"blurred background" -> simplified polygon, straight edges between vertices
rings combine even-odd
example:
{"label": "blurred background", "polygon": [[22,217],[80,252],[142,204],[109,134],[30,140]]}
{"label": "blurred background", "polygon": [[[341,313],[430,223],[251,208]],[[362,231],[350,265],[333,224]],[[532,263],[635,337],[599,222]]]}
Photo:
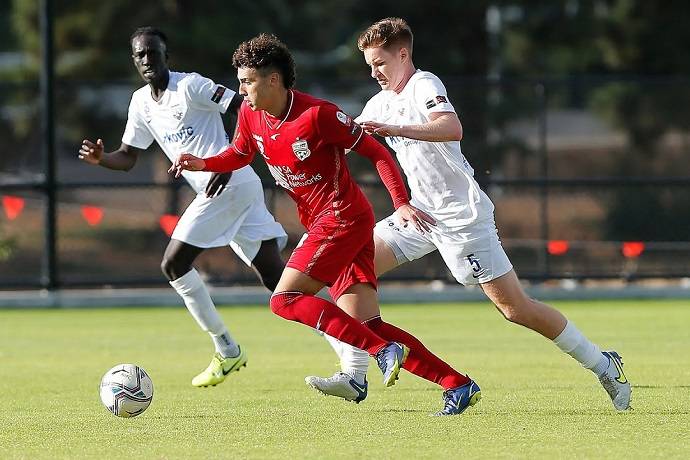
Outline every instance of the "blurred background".
{"label": "blurred background", "polygon": [[[406,18],[415,33],[414,61],[419,69],[432,71],[443,80],[464,127],[463,152],[474,167],[478,181],[496,204],[496,219],[503,245],[522,278],[536,282],[688,283],[690,275],[690,13],[690,4],[682,1],[602,0],[495,1],[263,0],[236,2],[209,0],[181,1],[1,0],[0,13],[0,289],[95,287],[100,286],[166,286],[159,262],[177,218],[192,199],[191,189],[167,175],[168,160],[154,145],[128,174],[89,166],[76,159],[82,138],[102,138],[108,151],[119,146],[131,93],[143,84],[132,63],[129,36],[140,25],[155,25],[169,34],[170,67],[174,70],[200,73],[234,89],[238,87],[230,58],[238,43],[262,32],[275,33],[293,50],[298,66],[297,89],[334,101],[355,117],[378,88],[355,45],[358,34],[374,21],[390,15]],[[206,251],[197,261],[199,271],[215,285],[256,285],[256,277],[228,248]],[[276,187],[261,160],[253,164],[263,180],[269,207],[291,236],[286,257],[302,234],[291,199]],[[382,218],[391,212],[390,199],[370,163],[351,154],[349,164]],[[432,255],[386,275],[388,280],[453,282],[439,256]]]}

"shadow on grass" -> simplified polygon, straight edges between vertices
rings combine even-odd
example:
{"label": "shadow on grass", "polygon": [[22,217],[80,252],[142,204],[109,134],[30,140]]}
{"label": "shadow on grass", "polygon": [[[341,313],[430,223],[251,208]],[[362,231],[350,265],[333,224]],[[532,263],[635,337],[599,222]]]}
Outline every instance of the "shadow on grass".
{"label": "shadow on grass", "polygon": [[690,385],[632,385],[632,388],[643,389],[690,389]]}

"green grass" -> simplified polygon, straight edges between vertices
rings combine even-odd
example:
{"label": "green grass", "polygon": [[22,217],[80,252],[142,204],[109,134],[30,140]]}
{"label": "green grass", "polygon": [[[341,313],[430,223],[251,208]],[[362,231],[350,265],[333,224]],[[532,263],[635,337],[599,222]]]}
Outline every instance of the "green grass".
{"label": "green grass", "polygon": [[[559,302],[557,306],[591,338],[604,347],[614,346],[624,357],[626,373],[633,384],[633,412],[616,413],[594,376],[538,335],[504,321],[488,303],[445,305],[383,306],[386,318],[420,337],[431,349],[461,370],[469,373],[482,386],[483,402],[458,417],[444,418],[427,416],[440,408],[441,391],[433,385],[404,372],[394,388],[383,389],[378,370],[372,365],[369,399],[359,405],[321,396],[304,385],[304,375],[335,372],[335,358],[326,342],[305,327],[273,316],[266,307],[236,307],[220,309],[227,324],[249,353],[249,366],[215,388],[197,389],[188,384],[192,376],[205,367],[212,353],[210,342],[183,308],[0,311],[0,458],[180,458],[285,458],[293,460],[305,458],[430,458],[690,458],[690,303],[686,301]],[[134,419],[120,419],[110,414],[100,403],[97,388],[101,375],[114,364],[131,361],[145,368],[154,381],[155,399],[146,413]]]}

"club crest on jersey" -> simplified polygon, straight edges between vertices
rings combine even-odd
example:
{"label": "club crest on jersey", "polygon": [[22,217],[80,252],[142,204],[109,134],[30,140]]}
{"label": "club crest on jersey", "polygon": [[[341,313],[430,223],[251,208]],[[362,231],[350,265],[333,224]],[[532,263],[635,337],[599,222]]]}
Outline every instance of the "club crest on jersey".
{"label": "club crest on jersey", "polygon": [[149,108],[148,104],[144,103],[143,112],[144,110],[144,118],[146,122],[146,123],[150,123],[152,121],[152,117],[150,108]]}
{"label": "club crest on jersey", "polygon": [[301,161],[305,160],[307,158],[312,154],[309,148],[306,140],[301,140],[297,139],[292,145],[293,152],[297,158]]}
{"label": "club crest on jersey", "polygon": [[178,120],[180,120],[183,118],[184,114],[183,110],[181,109],[179,105],[174,105],[176,106],[172,107],[173,117]]}
{"label": "club crest on jersey", "polygon": [[352,122],[352,118],[340,111],[339,110],[336,114],[337,119],[343,124],[347,126],[350,126]]}

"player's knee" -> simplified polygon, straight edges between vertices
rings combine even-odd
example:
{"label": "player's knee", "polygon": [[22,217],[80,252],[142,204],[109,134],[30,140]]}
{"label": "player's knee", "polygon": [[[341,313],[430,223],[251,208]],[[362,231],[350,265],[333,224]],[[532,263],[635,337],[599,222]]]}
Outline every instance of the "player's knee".
{"label": "player's knee", "polygon": [[531,312],[528,304],[524,303],[525,304],[509,304],[497,305],[498,309],[506,320],[512,323],[520,325],[527,325],[530,321],[530,316]]}
{"label": "player's knee", "polygon": [[272,312],[277,315],[289,320],[294,319],[291,313],[291,308],[288,307],[303,294],[299,293],[291,292],[279,292],[272,295],[269,302],[270,307]]}
{"label": "player's knee", "polygon": [[161,262],[161,270],[168,280],[172,281],[179,278],[188,272],[191,268],[191,266],[185,263],[182,263],[174,258],[175,257],[164,256]]}
{"label": "player's knee", "polygon": [[375,332],[384,324],[380,316],[379,316],[374,317],[362,322],[363,326],[364,325],[371,330]]}

